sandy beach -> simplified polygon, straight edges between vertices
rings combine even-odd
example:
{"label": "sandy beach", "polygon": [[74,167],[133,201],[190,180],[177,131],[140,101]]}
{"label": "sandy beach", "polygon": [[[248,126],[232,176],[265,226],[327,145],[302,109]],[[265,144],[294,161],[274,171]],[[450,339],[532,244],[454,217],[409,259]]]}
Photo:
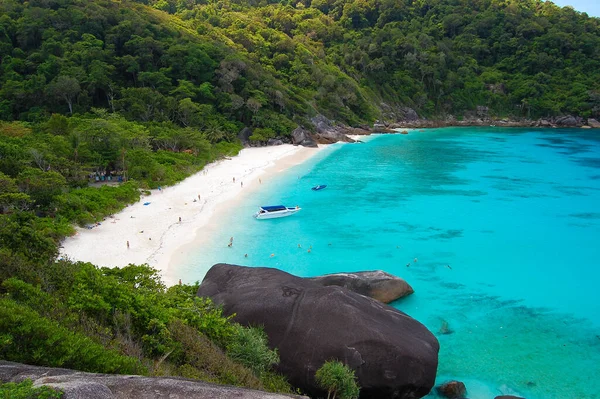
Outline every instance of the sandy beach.
{"label": "sandy beach", "polygon": [[324,147],[312,148],[288,145],[244,149],[236,156],[207,165],[203,170],[174,186],[153,190],[150,195],[143,196],[140,201],[127,207],[92,229],[78,228],[75,235],[62,242],[61,255],[72,260],[90,262],[98,266],[121,267],[130,264],[147,264],[159,270],[165,283],[169,286],[177,283],[174,257],[182,252],[182,248],[190,245],[204,228],[218,224],[218,214],[225,211],[262,184],[268,184],[270,177],[304,161],[317,154]]}

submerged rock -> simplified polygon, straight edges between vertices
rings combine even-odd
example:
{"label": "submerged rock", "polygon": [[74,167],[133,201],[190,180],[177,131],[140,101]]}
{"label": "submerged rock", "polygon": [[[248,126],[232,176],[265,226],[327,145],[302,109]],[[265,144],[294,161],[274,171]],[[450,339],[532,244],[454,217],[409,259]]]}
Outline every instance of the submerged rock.
{"label": "submerged rock", "polygon": [[322,286],[340,286],[355,292],[375,299],[384,303],[389,303],[395,300],[409,295],[415,292],[413,289],[405,280],[380,270],[376,271],[369,271],[350,273],[342,273],[332,274],[310,278],[309,279]]}
{"label": "submerged rock", "polygon": [[277,348],[281,359],[277,370],[286,376],[291,384],[312,395],[326,395],[317,385],[314,376],[316,372],[327,360],[338,359],[355,371],[361,390],[361,398],[418,398],[427,394],[434,385],[437,367],[439,345],[437,339],[420,323],[404,313],[375,300],[337,286],[322,286],[310,280],[294,276],[279,270],[270,268],[252,268],[218,263],[209,270],[198,290],[198,295],[209,297],[217,304],[222,305],[225,315],[235,315],[234,320],[244,325],[262,325],[269,338],[270,345]]}
{"label": "submerged rock", "polygon": [[457,399],[464,398],[467,392],[465,384],[463,382],[454,380],[445,383],[437,387],[437,391],[439,395],[448,398],[453,399]]}
{"label": "submerged rock", "polygon": [[65,369],[34,366],[4,361],[0,361],[0,382],[20,382],[26,379],[31,379],[36,387],[44,385],[63,392],[62,399],[151,399],[159,398],[172,399],[189,399],[193,398],[204,399],[236,398],[245,399],[275,399],[306,398],[295,395],[283,395],[242,388],[213,384],[200,381],[180,378],[131,376],[132,375],[115,375],[88,373]]}

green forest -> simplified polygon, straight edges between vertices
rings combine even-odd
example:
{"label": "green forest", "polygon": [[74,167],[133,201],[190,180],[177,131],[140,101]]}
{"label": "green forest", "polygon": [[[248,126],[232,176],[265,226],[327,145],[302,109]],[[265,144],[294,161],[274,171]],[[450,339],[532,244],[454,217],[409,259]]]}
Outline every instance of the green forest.
{"label": "green forest", "polygon": [[290,1],[184,0],[30,0],[0,0],[0,359],[95,372],[185,377],[281,392],[294,392],[283,377],[272,372],[278,352],[269,348],[263,332],[236,325],[207,300],[195,297],[197,285],[164,286],[157,272],[144,264],[112,269],[57,258],[61,240],[74,232],[74,227],[96,222],[139,200],[149,189],[176,183],[215,160],[237,154],[242,147],[238,134],[244,128],[251,128],[250,142],[262,143],[276,136],[288,141],[296,126],[312,130],[311,118],[321,114],[339,125],[371,125],[376,121],[396,122],[394,110],[413,109],[421,118],[441,119],[453,114],[458,120],[484,106],[493,118],[537,118],[567,115],[600,119],[600,19],[541,0],[311,0]]}

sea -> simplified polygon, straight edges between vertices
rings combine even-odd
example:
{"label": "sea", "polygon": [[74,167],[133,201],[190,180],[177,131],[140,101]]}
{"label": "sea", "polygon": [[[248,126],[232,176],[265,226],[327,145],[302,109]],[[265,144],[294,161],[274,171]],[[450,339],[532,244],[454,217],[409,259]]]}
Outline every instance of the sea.
{"label": "sea", "polygon": [[[499,395],[517,395],[531,399],[571,399],[600,398],[600,134],[598,130],[476,127],[407,130],[407,134],[377,134],[364,137],[359,143],[331,145],[313,158],[264,183],[219,222],[222,227],[191,252],[178,271],[189,281],[201,280],[213,264],[223,262],[241,265],[274,267],[304,277],[340,272],[382,270],[403,278],[413,286],[415,294],[390,304],[426,325],[440,342],[437,384],[454,379],[465,382],[469,399],[491,399]],[[298,214],[282,219],[255,220],[252,216],[261,205],[301,206]],[[317,192],[310,189],[319,183],[328,187]],[[426,398],[437,397],[433,390]]]}

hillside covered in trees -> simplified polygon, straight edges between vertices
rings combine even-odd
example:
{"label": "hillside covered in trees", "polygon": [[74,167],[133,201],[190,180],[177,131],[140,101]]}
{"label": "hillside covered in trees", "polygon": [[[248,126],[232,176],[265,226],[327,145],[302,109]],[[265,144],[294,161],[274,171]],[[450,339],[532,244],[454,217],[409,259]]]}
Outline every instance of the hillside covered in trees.
{"label": "hillside covered in trees", "polygon": [[[289,136],[298,125],[311,130],[311,118],[321,114],[337,123],[357,125],[392,119],[408,107],[427,118],[461,117],[484,105],[494,117],[533,118],[570,114],[588,118],[600,117],[600,19],[537,0],[325,0],[243,2],[232,0],[85,1],[81,0],[0,0],[0,358],[34,364],[75,368],[86,371],[173,375],[285,392],[292,389],[269,368],[278,360],[260,331],[242,328],[223,316],[211,303],[194,297],[196,286],[164,287],[155,271],[143,265],[114,270],[56,259],[61,239],[74,231],[72,225],[94,223],[139,199],[143,190],[177,182],[214,160],[237,153],[242,148],[237,136],[244,127],[252,128],[251,142]],[[106,185],[110,178],[123,184]]]}

